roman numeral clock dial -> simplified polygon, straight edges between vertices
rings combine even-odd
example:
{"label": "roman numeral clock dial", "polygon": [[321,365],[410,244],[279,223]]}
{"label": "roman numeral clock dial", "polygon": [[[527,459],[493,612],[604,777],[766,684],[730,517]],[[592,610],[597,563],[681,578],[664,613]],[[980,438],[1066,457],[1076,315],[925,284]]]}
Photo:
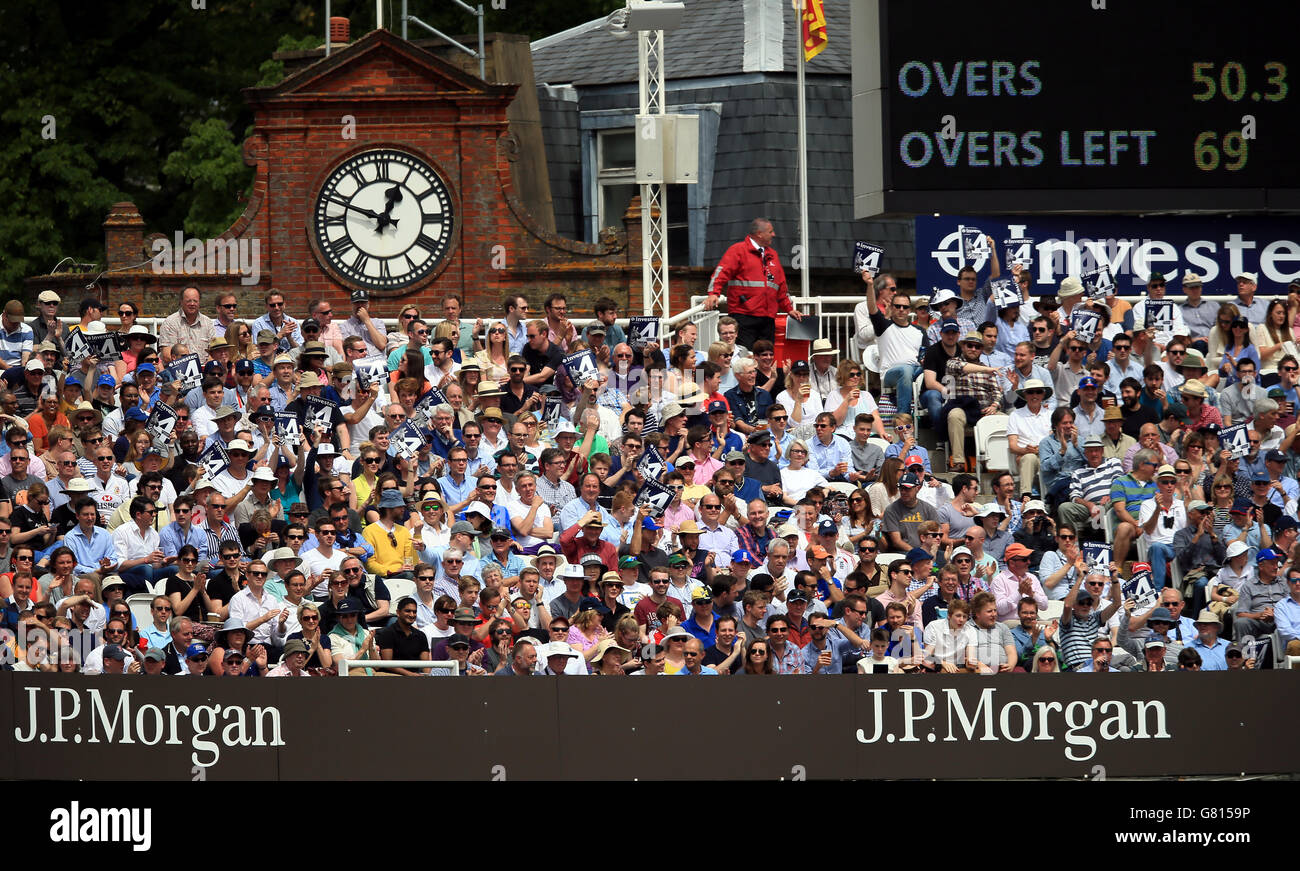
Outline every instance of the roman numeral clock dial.
{"label": "roman numeral clock dial", "polygon": [[453,204],[447,185],[426,161],[398,149],[378,149],[353,155],[330,172],[316,199],[311,226],[317,255],[323,265],[346,283],[378,291],[404,289],[431,276],[448,254],[454,226]]}

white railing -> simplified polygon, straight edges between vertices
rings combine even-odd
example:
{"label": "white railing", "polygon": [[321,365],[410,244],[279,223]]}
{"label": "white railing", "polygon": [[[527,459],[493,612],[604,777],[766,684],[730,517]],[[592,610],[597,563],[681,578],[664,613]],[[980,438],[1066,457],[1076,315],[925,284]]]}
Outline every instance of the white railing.
{"label": "white railing", "polygon": [[[793,298],[794,303],[806,309],[810,305],[820,318],[821,337],[829,339],[842,358],[862,362],[862,352],[855,341],[856,329],[853,316],[855,306],[864,300],[866,296],[821,296],[809,299]],[[683,322],[690,321],[696,324],[699,332],[696,347],[704,350],[717,339],[717,320],[721,313],[716,310],[706,310],[702,304],[704,296],[691,296],[691,307],[667,319],[661,319],[661,337],[670,337],[673,330]],[[164,318],[154,317],[140,317],[135,321],[155,334]],[[1214,303],[1234,302],[1235,296],[1226,294],[1204,295],[1207,301]],[[399,321],[394,318],[376,318],[386,332],[396,330]],[[594,318],[570,318],[579,333],[587,326],[595,322]],[[110,328],[120,325],[119,318],[103,318],[102,322]],[[60,316],[60,322],[66,324],[80,323],[78,317]],[[240,318],[251,325],[254,318]],[[1141,297],[1124,297],[1133,301]],[[436,321],[431,317],[425,320]]]}
{"label": "white railing", "polygon": [[340,659],[338,667],[339,676],[344,677],[349,676],[351,670],[362,674],[365,669],[382,668],[394,668],[417,669],[431,668],[437,671],[430,671],[430,676],[459,676],[459,663],[454,660],[431,661],[423,660],[354,660]]}

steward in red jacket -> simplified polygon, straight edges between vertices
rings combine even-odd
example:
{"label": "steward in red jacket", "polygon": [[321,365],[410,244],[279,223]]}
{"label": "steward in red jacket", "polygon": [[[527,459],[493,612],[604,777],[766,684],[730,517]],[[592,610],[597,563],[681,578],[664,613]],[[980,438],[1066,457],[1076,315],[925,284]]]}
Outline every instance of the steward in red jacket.
{"label": "steward in red jacket", "polygon": [[775,341],[775,316],[785,311],[797,320],[803,316],[794,309],[788,293],[786,279],[776,250],[771,244],[775,236],[772,224],[765,219],[756,219],[751,225],[749,235],[743,240],[729,247],[712,275],[705,305],[709,309],[716,307],[719,295],[727,297],[727,312],[738,321],[738,344],[751,348],[754,341],[761,338]]}

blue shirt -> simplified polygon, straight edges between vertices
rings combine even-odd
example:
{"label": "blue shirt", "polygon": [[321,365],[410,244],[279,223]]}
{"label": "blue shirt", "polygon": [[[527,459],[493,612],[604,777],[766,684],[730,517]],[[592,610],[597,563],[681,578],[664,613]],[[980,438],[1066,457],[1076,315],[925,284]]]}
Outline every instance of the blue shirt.
{"label": "blue shirt", "polygon": [[682,623],[682,628],[688,632],[702,643],[706,649],[716,643],[716,614],[713,622],[708,630],[704,630],[700,625],[692,612],[692,616]]}
{"label": "blue shirt", "polygon": [[1206,646],[1199,636],[1186,646],[1197,651],[1202,660],[1201,671],[1227,670],[1226,659],[1226,650],[1230,643],[1226,639],[1218,638],[1213,646]]}
{"label": "blue shirt", "polygon": [[[818,674],[841,674],[843,670],[842,657],[839,644],[832,643],[828,632],[827,645],[831,655],[831,665],[826,669],[816,672]],[[817,648],[811,640],[803,649],[804,662],[808,669],[808,673],[813,673],[812,669],[823,651]]]}
{"label": "blue shirt", "polygon": [[[264,314],[255,320],[251,327],[251,331],[254,338],[262,330],[269,330],[278,335],[280,329],[272,323],[269,314]],[[299,325],[295,322],[292,338],[294,345],[299,346],[303,344],[303,338]],[[280,350],[286,352],[292,349],[288,338],[278,339],[278,346]]]}
{"label": "blue shirt", "polygon": [[445,500],[452,505],[460,503],[468,499],[477,489],[476,479],[466,474],[461,484],[456,484],[449,474],[437,479]]}
{"label": "blue shirt", "polygon": [[580,496],[568,502],[560,512],[557,532],[563,532],[577,523],[587,511],[599,509],[603,521],[607,527],[622,527],[615,519],[610,512],[598,504],[594,505],[587,505]]}
{"label": "blue shirt", "polygon": [[[769,449],[769,461],[777,462],[779,469],[784,469],[789,465],[788,456],[788,447],[795,440],[793,434],[787,431],[780,439],[776,439],[773,434],[772,443]],[[776,450],[779,445],[781,453],[780,460],[777,459]]]}
{"label": "blue shirt", "polygon": [[717,675],[720,674],[715,669],[707,666],[701,666],[701,670],[700,675],[694,675],[684,668],[680,671],[676,672],[674,676],[679,676],[683,675],[690,676]]}
{"label": "blue shirt", "polygon": [[496,565],[502,568],[502,578],[507,578],[517,576],[527,564],[516,554],[512,552],[507,554],[507,559],[505,563],[501,562],[494,553],[488,555],[482,561],[482,565]]}
{"label": "blue shirt", "polygon": [[739,390],[738,386],[724,392],[724,397],[727,401],[735,418],[755,426],[761,427],[765,426],[767,412],[773,402],[773,398],[769,392],[756,386],[750,398],[746,399]]}
{"label": "blue shirt", "polygon": [[77,560],[75,571],[79,574],[102,571],[98,561],[106,559],[115,564],[120,562],[110,532],[100,527],[92,527],[89,539],[78,524],[64,536],[64,545],[71,549]]}
{"label": "blue shirt", "polygon": [[819,437],[815,437],[809,440],[811,466],[829,477],[835,466],[843,461],[851,471],[854,467],[849,442],[832,434],[830,445],[824,445]]}
{"label": "blue shirt", "polygon": [[163,527],[159,534],[160,542],[159,546],[166,557],[176,557],[180,549],[187,544],[195,547],[198,552],[200,559],[208,559],[210,563],[217,564],[219,554],[208,553],[208,535],[191,523],[187,534],[183,534],[179,523],[173,522]]}
{"label": "blue shirt", "polygon": [[[914,444],[911,453],[918,454],[923,458],[924,469],[928,473],[932,472],[929,455],[927,449],[918,444]],[[884,452],[886,458],[893,457],[905,458],[902,456],[903,442],[893,442]],[[851,460],[850,456],[850,466],[852,469]]]}
{"label": "blue shirt", "polygon": [[32,328],[21,322],[13,331],[6,330],[0,324],[0,359],[10,363],[20,361],[23,352],[33,352],[34,334]]}

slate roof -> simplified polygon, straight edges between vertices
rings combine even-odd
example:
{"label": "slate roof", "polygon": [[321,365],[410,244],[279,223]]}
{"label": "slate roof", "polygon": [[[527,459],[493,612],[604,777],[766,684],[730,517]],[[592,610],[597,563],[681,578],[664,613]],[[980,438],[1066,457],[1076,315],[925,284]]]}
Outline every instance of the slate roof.
{"label": "slate roof", "polygon": [[[799,231],[795,57],[798,40],[794,12],[789,0],[777,0],[785,12],[785,70],[765,72],[757,82],[671,88],[669,105],[721,103],[703,266],[713,266],[754,217],[765,214],[775,222],[785,263]],[[915,268],[912,221],[906,219],[853,221],[852,128],[848,27],[849,0],[826,0],[825,9],[832,36],[827,48],[808,68],[807,92],[809,160],[809,253],[816,268],[851,268],[854,240],[870,241],[885,248],[884,269],[910,272]],[[580,161],[573,111],[636,108],[637,93],[607,86],[637,81],[637,39],[616,39],[595,21],[532,44],[536,82],[552,85],[574,84],[579,102],[565,106],[539,86],[539,97],[558,228],[572,226],[575,237],[586,232],[581,216]],[[743,0],[688,0],[684,26],[666,34],[669,80],[742,74],[743,70]]]}
{"label": "slate roof", "polygon": [[[685,0],[686,10],[681,26],[665,33],[666,68],[669,80],[743,73],[743,50],[746,26],[744,0]],[[602,18],[532,43],[535,81],[548,84],[602,85],[638,81],[638,41],[634,33],[618,39],[605,26]],[[806,67],[809,75],[827,74],[844,75],[850,74],[851,47],[849,38],[850,0],[825,0],[824,9],[831,37],[825,50]],[[795,10],[789,0],[771,0],[782,7],[785,25],[783,45],[784,69],[789,72],[796,70],[796,51],[799,41]]]}

